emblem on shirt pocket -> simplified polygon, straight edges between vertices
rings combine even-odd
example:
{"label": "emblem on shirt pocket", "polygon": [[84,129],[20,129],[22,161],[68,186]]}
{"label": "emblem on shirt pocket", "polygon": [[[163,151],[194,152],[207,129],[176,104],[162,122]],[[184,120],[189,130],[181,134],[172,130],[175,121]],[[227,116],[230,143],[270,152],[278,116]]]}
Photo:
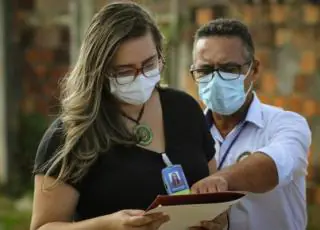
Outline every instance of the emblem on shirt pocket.
{"label": "emblem on shirt pocket", "polygon": [[236,163],[237,161],[237,163],[243,160],[247,157],[251,155],[251,152],[247,151],[242,153],[237,157]]}

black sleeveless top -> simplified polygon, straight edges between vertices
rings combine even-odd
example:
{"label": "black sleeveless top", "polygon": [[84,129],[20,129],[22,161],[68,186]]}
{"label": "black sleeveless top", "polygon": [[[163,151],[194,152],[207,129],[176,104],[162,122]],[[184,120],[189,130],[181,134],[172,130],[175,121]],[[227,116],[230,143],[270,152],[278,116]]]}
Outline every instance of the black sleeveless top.
{"label": "black sleeveless top", "polygon": [[[75,215],[75,220],[82,220],[112,213],[124,209],[146,209],[152,202],[158,194],[166,194],[160,171],[166,166],[162,160],[161,154],[135,146],[131,146],[127,147],[118,145],[113,147],[108,153],[100,154],[97,161],[93,164],[88,173],[84,176],[82,180],[76,184],[68,183],[76,189],[77,189],[80,195]],[[214,142],[208,130],[204,116],[200,107],[196,101],[190,96],[183,92],[167,88],[163,89],[159,89],[160,98],[163,112],[165,139],[166,143],[166,153],[173,164],[181,164],[189,184],[191,187],[195,182],[209,175],[208,166],[208,161],[212,159],[215,153]],[[39,145],[35,161],[35,168],[36,170],[54,154],[61,144],[62,135],[61,131],[62,124],[58,118],[48,129],[45,134]],[[45,169],[37,173],[45,173]]]}

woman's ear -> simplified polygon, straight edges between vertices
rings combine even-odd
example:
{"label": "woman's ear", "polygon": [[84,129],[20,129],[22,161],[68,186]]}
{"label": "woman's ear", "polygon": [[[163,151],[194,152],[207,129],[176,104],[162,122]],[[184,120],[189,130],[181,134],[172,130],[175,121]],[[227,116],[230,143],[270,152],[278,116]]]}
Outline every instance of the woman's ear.
{"label": "woman's ear", "polygon": [[159,71],[162,72],[164,65],[162,61],[161,61],[159,65]]}
{"label": "woman's ear", "polygon": [[159,62],[159,68],[160,72],[162,72],[164,68],[165,63],[162,57],[160,57]]}

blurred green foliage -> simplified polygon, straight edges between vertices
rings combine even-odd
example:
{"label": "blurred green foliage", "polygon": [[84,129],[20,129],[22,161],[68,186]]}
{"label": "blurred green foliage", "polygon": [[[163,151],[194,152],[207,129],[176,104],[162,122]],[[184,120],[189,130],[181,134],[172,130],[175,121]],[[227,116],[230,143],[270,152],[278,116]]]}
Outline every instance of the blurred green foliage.
{"label": "blurred green foliage", "polygon": [[29,228],[30,220],[30,216],[31,216],[30,212],[20,212],[15,209],[14,204],[11,200],[1,197],[1,193],[0,195],[0,230],[28,230]]}
{"label": "blurred green foliage", "polygon": [[38,145],[48,125],[48,121],[45,115],[37,113],[30,114],[21,114],[19,121],[19,127],[17,139],[19,145],[16,152],[12,153],[11,160],[13,162],[10,166],[10,177],[8,186],[4,188],[7,194],[13,197],[19,197],[28,191],[32,190],[32,185],[33,181],[32,178],[33,164]]}

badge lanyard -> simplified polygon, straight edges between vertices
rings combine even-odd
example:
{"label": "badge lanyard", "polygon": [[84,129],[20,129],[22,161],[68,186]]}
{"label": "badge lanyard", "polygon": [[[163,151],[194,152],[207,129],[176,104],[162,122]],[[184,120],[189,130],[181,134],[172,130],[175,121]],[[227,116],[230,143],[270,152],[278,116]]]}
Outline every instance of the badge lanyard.
{"label": "badge lanyard", "polygon": [[[219,164],[217,169],[220,170],[222,167],[233,145],[236,141],[240,135],[243,130],[244,130],[246,125],[247,125],[247,122],[243,123],[245,124],[242,124],[240,128],[239,129],[239,130],[236,135],[233,139],[225,153],[222,158],[222,159]],[[221,151],[221,148],[220,149]]]}
{"label": "badge lanyard", "polygon": [[166,153],[161,153],[162,159],[166,166],[169,167],[173,165],[169,158],[168,157]]}
{"label": "badge lanyard", "polygon": [[177,164],[172,164],[172,163],[166,153],[161,153],[162,159],[166,167],[162,169],[162,179],[164,183],[166,191],[167,191],[168,195],[179,195],[188,194],[190,193],[190,189],[185,175],[183,171],[182,166]]}

